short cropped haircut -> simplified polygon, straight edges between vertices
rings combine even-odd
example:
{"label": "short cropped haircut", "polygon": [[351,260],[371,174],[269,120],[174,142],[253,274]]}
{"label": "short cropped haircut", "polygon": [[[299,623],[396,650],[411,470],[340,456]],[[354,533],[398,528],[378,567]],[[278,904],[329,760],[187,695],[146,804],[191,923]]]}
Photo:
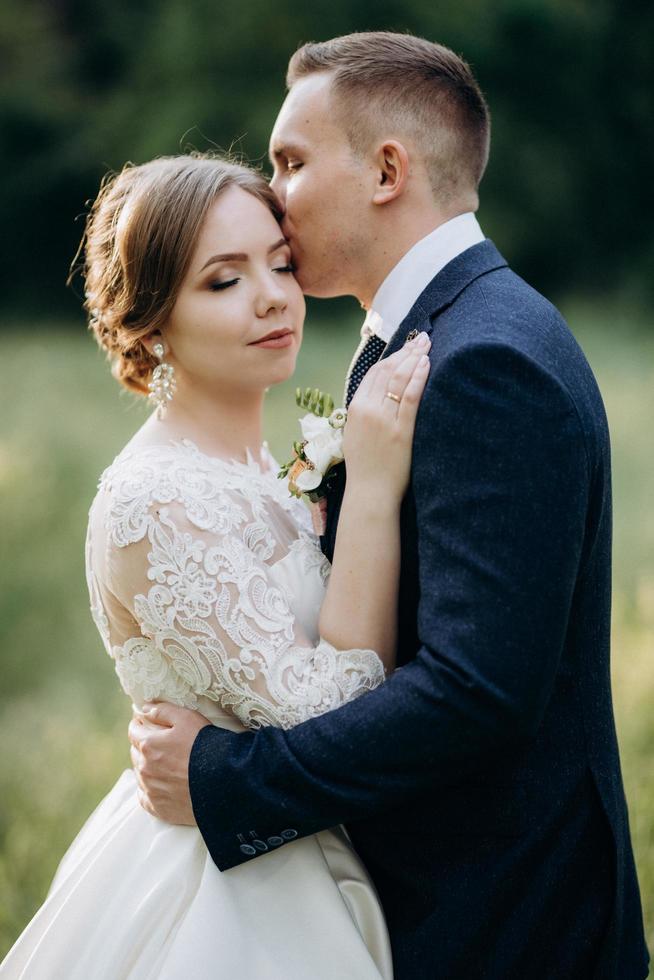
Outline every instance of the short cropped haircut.
{"label": "short cropped haircut", "polygon": [[377,139],[409,139],[424,161],[435,199],[442,203],[475,197],[487,163],[490,139],[490,115],[483,95],[468,64],[446,47],[411,35],[388,32],[362,32],[304,45],[297,50],[289,62],[287,80],[289,89],[300,79],[314,73],[323,72],[331,74],[334,108],[355,153],[363,155]]}

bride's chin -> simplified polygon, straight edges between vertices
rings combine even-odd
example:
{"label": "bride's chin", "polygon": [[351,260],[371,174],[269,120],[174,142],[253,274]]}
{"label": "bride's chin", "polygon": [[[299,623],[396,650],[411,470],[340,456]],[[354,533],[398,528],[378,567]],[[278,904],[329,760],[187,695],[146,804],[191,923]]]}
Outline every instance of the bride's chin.
{"label": "bride's chin", "polygon": [[272,386],[280,384],[288,380],[294,375],[296,367],[296,357],[287,362],[281,363],[277,365],[275,371],[270,373],[270,375],[266,385],[266,389]]}

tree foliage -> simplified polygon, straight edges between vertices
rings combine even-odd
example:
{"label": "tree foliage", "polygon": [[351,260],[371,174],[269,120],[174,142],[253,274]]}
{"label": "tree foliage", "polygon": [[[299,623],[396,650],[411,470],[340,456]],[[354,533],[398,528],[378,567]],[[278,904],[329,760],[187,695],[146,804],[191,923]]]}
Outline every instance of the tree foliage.
{"label": "tree foliage", "polygon": [[364,29],[409,30],[449,45],[470,60],[491,105],[494,129],[491,163],[482,187],[481,222],[520,273],[546,291],[628,292],[641,300],[654,291],[649,273],[654,257],[652,225],[654,146],[650,131],[654,98],[654,7],[634,0],[495,0],[460,0],[455,4],[423,0],[316,0],[311,4],[257,0],[112,0],[5,0],[0,10],[0,134],[3,287],[0,309],[17,313],[71,312],[79,303],[63,285],[82,230],[81,216],[107,170],[187,148],[234,147],[251,159],[264,161],[268,134],[283,95],[287,57],[301,42]]}

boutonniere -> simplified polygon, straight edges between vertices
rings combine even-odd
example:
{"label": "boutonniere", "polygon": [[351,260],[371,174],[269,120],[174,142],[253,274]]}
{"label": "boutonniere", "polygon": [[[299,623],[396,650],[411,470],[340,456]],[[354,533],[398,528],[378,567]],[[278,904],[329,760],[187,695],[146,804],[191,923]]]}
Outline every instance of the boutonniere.
{"label": "boutonniere", "polygon": [[290,493],[299,499],[305,494],[311,504],[312,517],[316,533],[323,534],[325,529],[326,507],[326,497],[330,483],[334,476],[334,467],[343,460],[343,431],[348,416],[344,408],[335,408],[333,398],[316,389],[298,389],[296,391],[296,404],[307,412],[300,420],[302,439],[293,444],[294,455],[291,460],[283,465],[278,474],[279,479],[287,479]]}

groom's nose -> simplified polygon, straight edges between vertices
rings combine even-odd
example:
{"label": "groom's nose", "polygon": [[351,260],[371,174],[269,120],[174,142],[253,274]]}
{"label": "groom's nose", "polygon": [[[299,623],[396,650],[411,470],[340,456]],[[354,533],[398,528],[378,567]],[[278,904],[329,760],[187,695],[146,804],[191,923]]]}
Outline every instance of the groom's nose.
{"label": "groom's nose", "polygon": [[282,175],[277,171],[273,176],[270,182],[270,186],[280,201],[283,207],[285,208],[286,191],[286,182]]}

